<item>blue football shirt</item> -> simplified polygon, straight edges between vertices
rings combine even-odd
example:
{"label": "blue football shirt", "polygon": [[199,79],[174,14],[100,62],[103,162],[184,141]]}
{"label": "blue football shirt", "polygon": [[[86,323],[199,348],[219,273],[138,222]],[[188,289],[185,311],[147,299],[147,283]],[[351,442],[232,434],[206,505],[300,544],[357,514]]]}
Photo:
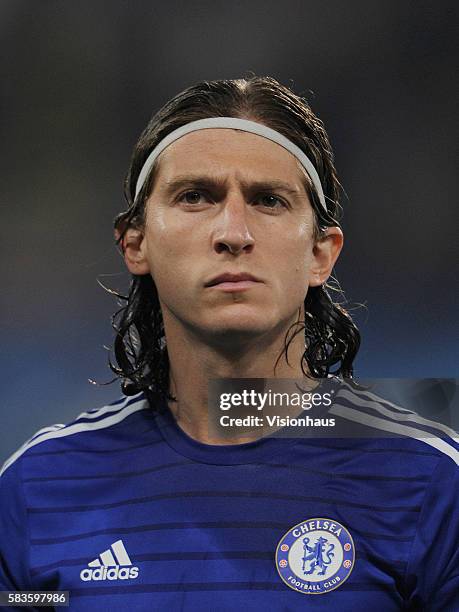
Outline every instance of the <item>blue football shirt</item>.
{"label": "blue football shirt", "polygon": [[[345,439],[293,439],[268,437],[242,445],[206,445],[193,440],[178,427],[165,402],[154,411],[143,394],[124,398],[110,405],[81,414],[73,423],[41,429],[4,464],[0,481],[0,590],[62,590],[70,592],[70,610],[142,611],[147,610],[326,610],[388,612],[403,610],[459,611],[459,444],[454,432],[371,394],[342,385],[329,411],[335,417],[374,431],[371,436]],[[386,436],[396,429],[403,437]]]}

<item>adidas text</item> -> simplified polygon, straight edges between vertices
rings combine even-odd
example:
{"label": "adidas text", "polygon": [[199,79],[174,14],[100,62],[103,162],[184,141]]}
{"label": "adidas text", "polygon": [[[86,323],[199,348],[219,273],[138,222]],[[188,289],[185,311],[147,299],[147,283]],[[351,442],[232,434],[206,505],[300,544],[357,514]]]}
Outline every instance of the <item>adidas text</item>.
{"label": "adidas text", "polygon": [[114,566],[110,567],[102,567],[95,569],[85,568],[80,573],[81,580],[86,581],[117,580],[137,579],[139,572],[139,568],[135,566],[127,567]]}

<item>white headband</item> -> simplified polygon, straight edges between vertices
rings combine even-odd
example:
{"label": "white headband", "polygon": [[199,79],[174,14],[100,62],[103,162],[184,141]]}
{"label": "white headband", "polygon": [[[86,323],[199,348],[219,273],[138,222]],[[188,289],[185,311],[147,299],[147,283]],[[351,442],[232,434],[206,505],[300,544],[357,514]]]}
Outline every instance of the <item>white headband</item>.
{"label": "white headband", "polygon": [[165,148],[181,137],[191,132],[203,129],[216,128],[236,129],[256,134],[266,138],[280,145],[294,155],[305,169],[314,186],[320,201],[326,212],[327,209],[325,199],[320,179],[315,168],[310,160],[300,148],[280,133],[262,124],[248,120],[230,117],[212,117],[191,122],[180,127],[170,133],[162,140],[157,145],[149,155],[144,164],[138,177],[136,185],[135,200],[142,188],[156,159]]}

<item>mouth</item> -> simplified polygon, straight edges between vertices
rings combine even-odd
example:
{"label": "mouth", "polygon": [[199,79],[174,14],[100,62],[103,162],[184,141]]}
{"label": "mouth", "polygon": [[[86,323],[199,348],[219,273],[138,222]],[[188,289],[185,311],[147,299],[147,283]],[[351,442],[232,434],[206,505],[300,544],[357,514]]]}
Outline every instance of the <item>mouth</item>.
{"label": "mouth", "polygon": [[252,275],[245,273],[234,274],[230,273],[225,273],[216,277],[205,284],[205,287],[219,289],[227,292],[248,290],[261,282],[261,281]]}

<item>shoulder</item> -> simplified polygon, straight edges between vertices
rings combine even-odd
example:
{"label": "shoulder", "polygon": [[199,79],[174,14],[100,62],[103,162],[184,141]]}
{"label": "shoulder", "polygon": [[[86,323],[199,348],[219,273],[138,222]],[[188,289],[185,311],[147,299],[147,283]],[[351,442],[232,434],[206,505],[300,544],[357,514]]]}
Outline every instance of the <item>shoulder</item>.
{"label": "shoulder", "polygon": [[432,472],[440,461],[442,465],[449,465],[453,471],[457,471],[459,466],[459,434],[451,428],[440,422],[425,418],[417,413],[394,403],[374,393],[370,390],[356,389],[347,383],[341,381],[336,392],[335,401],[329,411],[359,431],[365,431],[374,444],[391,451],[399,450],[402,454],[417,456],[417,463],[430,464]]}
{"label": "shoulder", "polygon": [[135,429],[136,422],[150,405],[143,394],[141,393],[131,397],[123,397],[109,404],[82,413],[73,420],[67,424],[56,424],[40,429],[6,460],[0,470],[0,477],[21,459],[44,455],[59,455],[70,449],[99,448],[105,439],[112,445],[117,433],[121,431],[120,423],[125,431],[128,424]]}

